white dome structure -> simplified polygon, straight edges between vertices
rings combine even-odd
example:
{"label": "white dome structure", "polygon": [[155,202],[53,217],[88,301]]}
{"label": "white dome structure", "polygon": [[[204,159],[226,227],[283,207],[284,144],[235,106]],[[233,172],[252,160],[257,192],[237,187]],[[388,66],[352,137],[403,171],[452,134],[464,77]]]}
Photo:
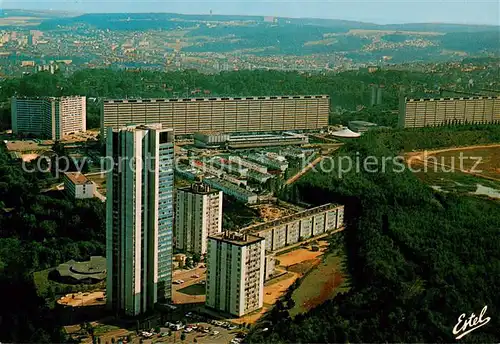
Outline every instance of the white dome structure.
{"label": "white dome structure", "polygon": [[354,132],[351,130],[347,128],[344,128],[344,129],[337,131],[331,133],[332,136],[342,138],[356,138],[361,136],[361,134],[359,133]]}

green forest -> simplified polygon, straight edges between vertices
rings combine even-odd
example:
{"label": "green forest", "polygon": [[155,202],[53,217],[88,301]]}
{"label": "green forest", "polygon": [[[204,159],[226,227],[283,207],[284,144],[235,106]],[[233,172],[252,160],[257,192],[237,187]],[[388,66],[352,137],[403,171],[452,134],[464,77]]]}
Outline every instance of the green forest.
{"label": "green forest", "polygon": [[[345,242],[348,254],[346,264],[352,278],[351,289],[305,314],[290,318],[284,302],[275,307],[266,321],[254,329],[246,341],[250,343],[321,342],[454,342],[453,329],[460,314],[479,313],[484,306],[488,306],[487,313],[491,315],[491,323],[464,337],[461,341],[480,343],[499,341],[500,318],[493,316],[499,312],[500,296],[495,282],[500,279],[500,203],[489,199],[458,194],[437,193],[419,180],[408,170],[398,174],[389,163],[385,173],[349,172],[338,178],[337,173],[310,173],[301,180],[295,190],[287,190],[284,194],[297,195],[305,201],[316,204],[334,201],[346,205],[346,221]],[[440,146],[459,146],[475,143],[500,142],[500,126],[477,128],[454,128],[435,130],[374,132],[344,146],[339,154],[354,157],[358,154],[362,159],[368,156],[380,157],[395,157],[404,149],[422,149]],[[270,331],[261,331],[265,325]]]}
{"label": "green forest", "polygon": [[94,255],[105,255],[105,217],[104,206],[99,200],[71,201],[61,197],[40,193],[39,187],[40,175],[24,172],[19,162],[11,162],[2,143],[0,149],[0,249],[0,293],[6,297],[0,308],[0,340],[8,342],[30,342],[47,343],[68,341],[60,329],[60,320],[49,306],[48,295],[38,295],[33,280],[33,272],[53,267],[70,259],[85,260]]}
{"label": "green forest", "polygon": [[[195,70],[188,70],[180,72],[161,72],[126,70],[96,69],[85,69],[66,76],[60,72],[53,75],[45,72],[0,81],[0,102],[4,103],[4,108],[0,107],[0,130],[10,128],[10,109],[7,101],[12,96],[45,96],[84,95],[88,96],[87,107],[87,128],[99,128],[99,108],[98,99],[102,97],[111,98],[149,98],[228,96],[310,95],[325,94],[330,95],[331,103],[330,123],[335,124],[346,124],[350,120],[368,120],[384,126],[395,126],[397,122],[397,113],[393,112],[398,106],[400,94],[410,94],[417,97],[433,92],[434,97],[439,96],[439,88],[451,84],[458,90],[467,88],[468,78],[460,78],[462,71],[451,69],[446,72],[432,73],[383,70],[371,74],[366,71],[352,71],[340,73],[305,73],[274,71],[249,71],[227,72],[211,75],[200,73]],[[477,70],[469,76],[482,81],[477,81],[476,86],[480,88],[498,81],[495,74],[487,70]],[[371,93],[371,84],[385,85],[383,93],[383,104],[370,108]],[[357,106],[366,106],[363,110],[357,111]]]}

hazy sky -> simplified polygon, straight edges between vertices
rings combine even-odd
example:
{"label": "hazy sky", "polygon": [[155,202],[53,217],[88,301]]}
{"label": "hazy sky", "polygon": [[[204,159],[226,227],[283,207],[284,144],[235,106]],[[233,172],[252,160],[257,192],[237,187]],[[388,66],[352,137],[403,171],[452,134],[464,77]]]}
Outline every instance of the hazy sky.
{"label": "hazy sky", "polygon": [[378,0],[325,0],[321,1],[301,0],[276,0],[272,1],[258,0],[229,0],[223,1],[201,0],[159,0],[155,1],[125,0],[58,0],[54,1],[34,0],[0,0],[0,8],[57,10],[85,12],[170,12],[192,14],[208,14],[211,9],[214,14],[236,14],[326,18],[365,21],[383,24],[392,23],[438,22],[453,23],[484,24],[500,25],[500,0],[495,0],[386,0],[382,1]]}

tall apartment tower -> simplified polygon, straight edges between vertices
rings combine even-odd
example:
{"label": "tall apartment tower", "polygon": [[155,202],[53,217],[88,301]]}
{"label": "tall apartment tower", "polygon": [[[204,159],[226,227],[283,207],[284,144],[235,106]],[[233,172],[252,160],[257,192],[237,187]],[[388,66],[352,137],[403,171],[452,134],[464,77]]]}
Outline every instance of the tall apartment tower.
{"label": "tall apartment tower", "polygon": [[106,243],[107,265],[107,307],[118,313],[133,316],[140,314],[152,308],[156,302],[171,299],[173,214],[172,204],[173,184],[173,146],[174,134],[172,129],[162,129],[161,123],[145,126],[130,126],[116,130],[108,128],[106,145],[108,164],[107,186]]}
{"label": "tall apartment tower", "polygon": [[219,234],[222,230],[222,191],[211,189],[208,185],[198,182],[189,187],[178,189],[176,197],[175,226],[175,244],[176,248],[201,255],[205,254],[207,250],[207,242],[208,236]]}
{"label": "tall apartment tower", "polygon": [[60,140],[67,135],[73,133],[86,131],[86,97],[77,96],[55,98],[57,97],[12,97],[11,102],[11,107],[12,129],[14,134],[30,134],[38,137],[56,140]]}
{"label": "tall apartment tower", "polygon": [[263,297],[265,254],[265,239],[254,235],[226,231],[216,236],[210,236],[208,241],[207,264],[206,306],[240,317],[263,307]]}

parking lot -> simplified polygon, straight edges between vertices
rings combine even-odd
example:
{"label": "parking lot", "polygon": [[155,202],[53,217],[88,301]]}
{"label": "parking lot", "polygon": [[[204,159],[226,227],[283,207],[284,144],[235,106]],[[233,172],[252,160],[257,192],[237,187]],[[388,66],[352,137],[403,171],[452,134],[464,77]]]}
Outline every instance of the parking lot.
{"label": "parking lot", "polygon": [[[172,299],[174,304],[203,303],[206,301],[205,290],[206,269],[203,264],[200,267],[189,270],[178,270],[174,271],[172,288],[173,292]],[[182,281],[182,283],[174,283],[177,281]]]}
{"label": "parking lot", "polygon": [[172,321],[166,322],[163,326],[159,328],[159,333],[155,331],[145,331],[141,332],[140,336],[145,343],[162,343],[183,341],[187,343],[199,342],[200,343],[230,343],[235,344],[241,342],[246,330],[228,322],[209,319],[204,315],[189,312],[184,315],[185,322],[177,321]]}

